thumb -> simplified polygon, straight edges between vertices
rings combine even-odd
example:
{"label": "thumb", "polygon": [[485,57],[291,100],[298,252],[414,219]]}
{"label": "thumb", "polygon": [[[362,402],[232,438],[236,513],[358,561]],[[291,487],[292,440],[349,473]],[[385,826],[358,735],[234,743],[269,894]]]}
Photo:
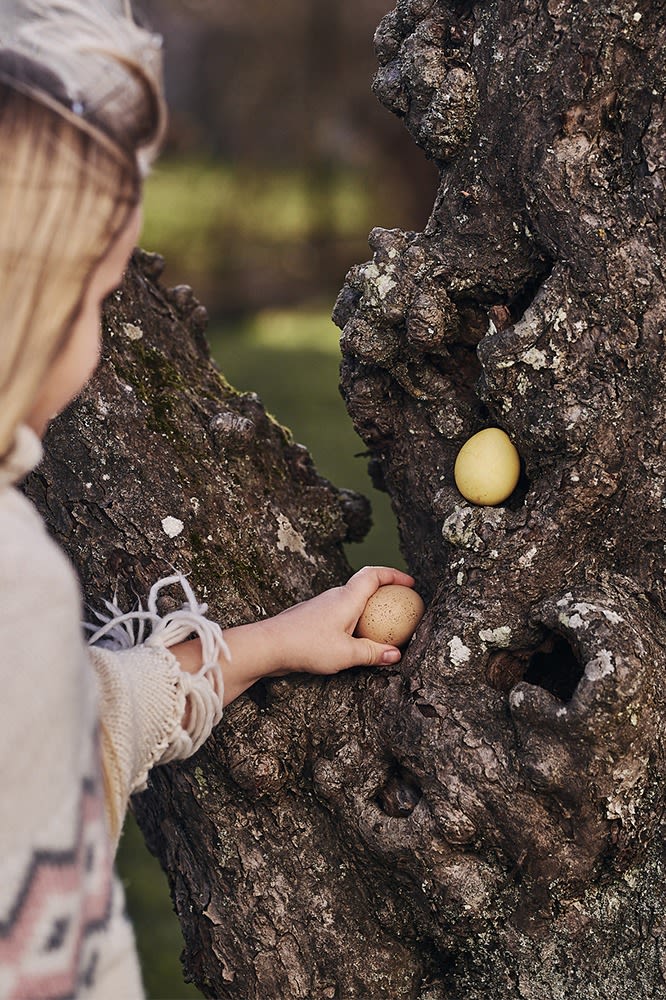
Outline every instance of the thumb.
{"label": "thumb", "polygon": [[355,649],[355,657],[357,665],[365,665],[369,666],[378,665],[385,665],[397,663],[401,658],[401,652],[397,647],[376,642],[367,638],[354,638],[353,641]]}

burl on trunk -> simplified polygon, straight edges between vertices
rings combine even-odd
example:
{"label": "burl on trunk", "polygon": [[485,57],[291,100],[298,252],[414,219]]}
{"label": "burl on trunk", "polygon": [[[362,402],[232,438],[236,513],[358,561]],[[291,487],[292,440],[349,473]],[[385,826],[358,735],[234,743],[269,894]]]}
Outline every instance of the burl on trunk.
{"label": "burl on trunk", "polygon": [[[371,453],[372,479],[393,498],[406,558],[430,607],[399,669],[354,672],[330,681],[291,679],[265,684],[238,702],[196,760],[158,771],[136,806],[141,825],[168,873],[187,941],[186,966],[208,997],[313,999],[659,998],[666,990],[664,831],[664,528],[666,497],[664,373],[664,148],[665,6],[662,2],[509,0],[486,2],[400,1],[377,30],[377,93],[442,169],[433,213],[423,233],[374,230],[372,262],[352,269],[336,306],[344,356],[341,381],[350,412]],[[118,589],[127,601],[172,564],[187,570],[224,625],[269,613],[346,576],[341,542],[365,529],[363,503],[318,478],[305,452],[266,417],[257,398],[235,394],[210,367],[197,326],[202,313],[181,289],[164,295],[150,277],[151,260],[140,259],[110,312],[106,364],[76,410],[52,430],[48,461],[30,485],[57,534],[70,548],[92,599]],[[522,477],[510,500],[498,507],[472,506],[457,493],[452,476],[456,453],[469,435],[489,425],[505,429],[522,456]]]}

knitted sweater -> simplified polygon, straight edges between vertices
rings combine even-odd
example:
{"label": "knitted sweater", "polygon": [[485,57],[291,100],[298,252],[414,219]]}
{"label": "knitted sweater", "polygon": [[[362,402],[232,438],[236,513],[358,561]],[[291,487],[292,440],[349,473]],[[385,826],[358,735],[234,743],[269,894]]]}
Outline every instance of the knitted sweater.
{"label": "knitted sweater", "polygon": [[[109,815],[124,816],[130,794],[144,784],[150,767],[168,758],[187,756],[199,747],[221,715],[221,674],[218,666],[195,677],[182,674],[177,660],[166,647],[198,627],[196,610],[186,606],[185,623],[157,623],[149,642],[119,651],[87,647],[81,630],[81,598],[75,572],[63,552],[49,537],[36,509],[13,486],[41,457],[41,443],[30,430],[21,427],[13,453],[0,466],[0,750],[0,999],[8,1000],[51,1000],[74,997],[101,1000],[133,1000],[143,995],[132,930],[125,917],[122,888],[112,869],[116,842],[109,825]],[[187,732],[181,726],[187,699],[190,707]]]}

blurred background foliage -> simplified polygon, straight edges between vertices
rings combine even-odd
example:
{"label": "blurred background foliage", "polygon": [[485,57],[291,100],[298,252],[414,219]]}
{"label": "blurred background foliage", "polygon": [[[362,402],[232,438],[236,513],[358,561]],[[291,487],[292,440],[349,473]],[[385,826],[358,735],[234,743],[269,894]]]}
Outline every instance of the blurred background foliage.
{"label": "blurred background foliage", "polygon": [[[370,91],[375,66],[372,39],[375,27],[392,6],[389,0],[153,0],[141,0],[139,15],[165,38],[167,95],[172,119],[165,151],[146,184],[143,246],[166,256],[165,282],[190,284],[211,314],[209,337],[214,357],[232,385],[259,393],[267,409],[311,450],[319,471],[338,485],[364,492],[372,499],[374,527],[366,542],[348,549],[352,566],[375,562],[402,565],[388,499],[372,490],[360,440],[355,434],[338,392],[339,333],[330,320],[330,311],[349,267],[368,258],[367,235],[372,227],[423,229],[433,202],[437,175],[392,115],[382,109]],[[197,990],[183,982],[179,961],[182,942],[163,876],[130,818],[121,845],[119,867],[137,933],[148,997],[159,1000],[200,996]]]}

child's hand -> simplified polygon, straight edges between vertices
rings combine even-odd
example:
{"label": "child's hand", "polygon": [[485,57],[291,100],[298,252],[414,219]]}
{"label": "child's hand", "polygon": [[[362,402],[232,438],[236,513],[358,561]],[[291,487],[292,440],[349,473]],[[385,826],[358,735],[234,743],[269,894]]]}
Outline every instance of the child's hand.
{"label": "child's hand", "polygon": [[[294,606],[272,618],[224,630],[224,636],[231,653],[231,662],[221,661],[224,679],[224,705],[228,704],[258,680],[267,676],[281,676],[293,671],[327,674],[333,674],[353,666],[387,665],[400,661],[400,651],[394,646],[378,643],[366,638],[353,638],[353,632],[369,598],[383,585],[394,584],[413,587],[414,578],[397,570],[384,567],[365,567],[350,578],[346,585],[325,592],[310,600]],[[171,647],[171,651],[179,659],[182,669],[196,674],[201,665],[201,645],[197,638]]]}
{"label": "child's hand", "polygon": [[385,567],[365,567],[350,578],[346,585],[329,590],[308,601],[301,603],[262,623],[271,637],[275,664],[265,676],[278,676],[293,671],[298,671],[322,674],[333,674],[353,666],[387,665],[399,661],[401,654],[397,647],[372,641],[366,638],[353,638],[353,632],[369,598],[383,585],[392,584],[413,586],[414,578],[397,570]]}

